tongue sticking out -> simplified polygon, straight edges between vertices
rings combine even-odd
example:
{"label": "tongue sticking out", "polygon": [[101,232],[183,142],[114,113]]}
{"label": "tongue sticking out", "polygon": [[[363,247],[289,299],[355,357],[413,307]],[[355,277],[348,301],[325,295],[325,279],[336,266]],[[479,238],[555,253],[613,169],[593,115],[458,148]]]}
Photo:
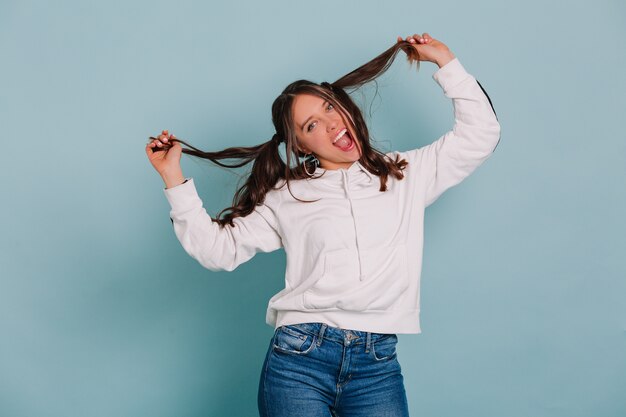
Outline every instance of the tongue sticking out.
{"label": "tongue sticking out", "polygon": [[347,132],[338,140],[338,141],[334,143],[334,146],[336,146],[343,150],[347,150],[351,147],[353,142],[352,139]]}

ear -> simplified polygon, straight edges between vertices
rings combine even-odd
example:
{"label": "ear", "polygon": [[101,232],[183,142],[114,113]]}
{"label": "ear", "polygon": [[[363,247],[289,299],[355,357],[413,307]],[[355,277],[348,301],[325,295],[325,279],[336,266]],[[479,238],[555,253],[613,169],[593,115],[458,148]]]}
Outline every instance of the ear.
{"label": "ear", "polygon": [[303,153],[306,154],[310,153],[310,151],[306,148],[302,147],[299,140],[297,138],[296,141],[296,147],[298,151]]}

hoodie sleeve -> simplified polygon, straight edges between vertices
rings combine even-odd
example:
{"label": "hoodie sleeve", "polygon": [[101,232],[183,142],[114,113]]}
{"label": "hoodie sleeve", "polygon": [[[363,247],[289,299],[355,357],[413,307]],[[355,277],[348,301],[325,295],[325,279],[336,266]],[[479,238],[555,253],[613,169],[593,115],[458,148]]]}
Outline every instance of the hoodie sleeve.
{"label": "hoodie sleeve", "polygon": [[163,191],[171,207],[170,216],[176,236],[187,253],[207,269],[214,271],[231,271],[241,264],[249,260],[258,252],[272,252],[282,247],[282,240],[277,231],[277,222],[271,209],[263,204],[257,207],[249,216],[233,218],[234,227],[226,224],[222,229],[218,223],[214,222],[203,207],[203,203],[199,197],[192,178],[182,184]]}
{"label": "hoodie sleeve", "polygon": [[432,76],[444,91],[445,96],[453,100],[455,122],[452,129],[431,144],[406,152],[410,162],[414,161],[419,166],[418,173],[425,178],[425,206],[428,206],[438,199],[447,189],[458,184],[467,177],[493,153],[500,140],[500,125],[490,99],[480,84],[472,75],[468,74],[456,57],[439,69]]}

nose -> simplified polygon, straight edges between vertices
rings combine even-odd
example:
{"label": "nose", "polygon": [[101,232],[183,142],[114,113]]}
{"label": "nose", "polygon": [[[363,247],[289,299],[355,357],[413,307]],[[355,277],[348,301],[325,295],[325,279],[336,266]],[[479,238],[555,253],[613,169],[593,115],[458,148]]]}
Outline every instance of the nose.
{"label": "nose", "polygon": [[328,122],[327,127],[327,131],[331,131],[336,130],[338,122],[338,120],[333,118],[331,118]]}

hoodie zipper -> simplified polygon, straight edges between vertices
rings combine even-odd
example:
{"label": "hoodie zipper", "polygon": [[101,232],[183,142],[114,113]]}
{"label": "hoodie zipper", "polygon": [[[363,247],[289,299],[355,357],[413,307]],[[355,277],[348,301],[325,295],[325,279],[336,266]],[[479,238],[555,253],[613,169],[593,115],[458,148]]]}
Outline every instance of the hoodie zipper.
{"label": "hoodie zipper", "polygon": [[357,252],[357,256],[359,267],[359,278],[362,279],[362,269],[359,246],[358,232],[357,227],[354,210],[351,197],[349,188],[348,175],[347,170],[341,169],[342,176],[343,180],[343,186],[345,194],[348,200],[350,205],[351,215],[353,222]]}

